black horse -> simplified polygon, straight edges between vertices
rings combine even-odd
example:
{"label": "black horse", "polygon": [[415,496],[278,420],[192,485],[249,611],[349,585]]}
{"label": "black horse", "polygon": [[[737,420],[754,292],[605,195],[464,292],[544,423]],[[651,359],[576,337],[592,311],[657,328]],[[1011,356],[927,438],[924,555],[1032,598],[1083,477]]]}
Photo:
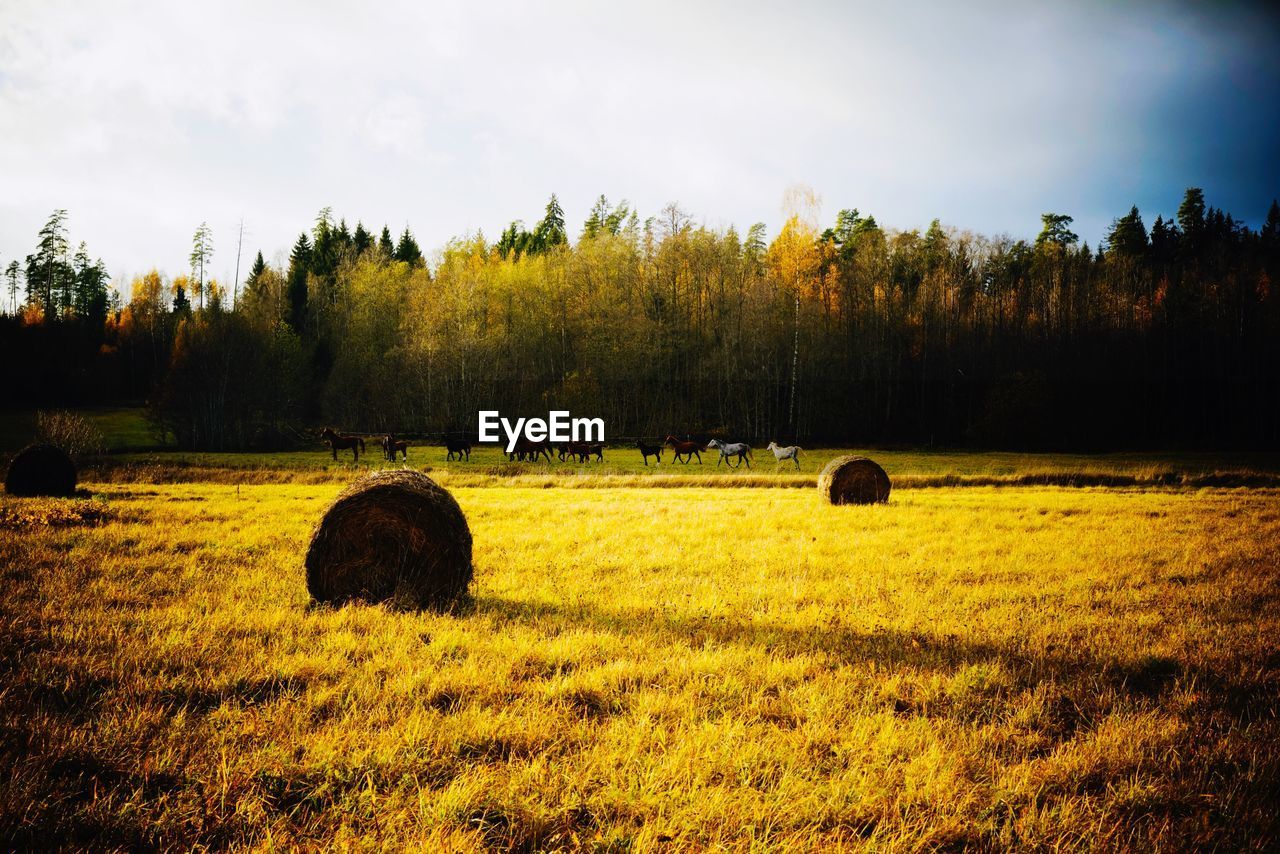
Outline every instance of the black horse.
{"label": "black horse", "polygon": [[661,464],[662,454],[664,449],[662,445],[649,445],[637,439],[636,446],[642,454],[645,466],[648,466],[648,458],[651,456],[656,457],[657,464]]}
{"label": "black horse", "polygon": [[456,458],[460,461],[464,458],[469,462],[472,445],[467,439],[450,439],[446,438],[445,443],[447,450],[446,460],[452,460],[456,454]]}

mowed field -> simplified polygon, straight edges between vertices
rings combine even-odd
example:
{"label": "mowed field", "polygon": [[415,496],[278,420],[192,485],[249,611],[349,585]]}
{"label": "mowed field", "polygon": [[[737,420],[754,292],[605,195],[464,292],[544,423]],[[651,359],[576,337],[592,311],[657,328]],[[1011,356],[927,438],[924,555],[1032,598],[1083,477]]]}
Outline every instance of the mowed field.
{"label": "mowed field", "polygon": [[495,470],[473,476],[435,466],[464,509],[475,537],[474,601],[454,614],[399,612],[380,606],[314,607],[306,593],[301,562],[311,528],[354,469],[158,457],[102,467],[83,500],[0,500],[0,734],[7,773],[0,776],[0,837],[14,847],[305,846],[621,850],[1050,847],[1146,850],[1280,845],[1275,793],[1280,789],[1280,492],[1268,488],[987,486],[896,487],[888,506],[830,508],[813,489],[719,489],[616,478],[579,489],[593,475]]}

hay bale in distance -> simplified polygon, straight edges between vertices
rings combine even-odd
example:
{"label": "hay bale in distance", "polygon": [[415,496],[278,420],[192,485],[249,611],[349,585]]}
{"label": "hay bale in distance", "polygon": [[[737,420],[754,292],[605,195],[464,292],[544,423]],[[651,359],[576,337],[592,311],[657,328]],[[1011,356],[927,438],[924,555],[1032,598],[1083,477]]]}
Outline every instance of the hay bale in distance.
{"label": "hay bale in distance", "polygon": [[307,589],[317,601],[339,603],[354,600],[377,602],[393,599],[397,604],[445,609],[464,596],[472,577],[472,537],[465,517],[452,495],[420,471],[404,469],[377,471],[347,486],[329,507],[315,529],[305,559]]}
{"label": "hay bale in distance", "polygon": [[888,475],[878,464],[866,457],[846,455],[833,459],[825,466],[818,479],[818,490],[832,505],[887,503],[891,487]]}
{"label": "hay bale in distance", "polygon": [[69,455],[56,445],[45,443],[29,445],[18,453],[11,462],[5,480],[5,492],[17,496],[35,496],[68,497],[74,495],[77,481],[77,469]]}

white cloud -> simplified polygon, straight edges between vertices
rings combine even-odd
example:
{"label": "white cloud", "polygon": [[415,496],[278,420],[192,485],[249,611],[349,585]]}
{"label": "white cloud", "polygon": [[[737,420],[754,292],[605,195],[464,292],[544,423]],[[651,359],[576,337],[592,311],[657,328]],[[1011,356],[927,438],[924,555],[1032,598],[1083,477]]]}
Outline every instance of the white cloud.
{"label": "white cloud", "polygon": [[206,219],[215,229],[219,275],[231,275],[235,224],[243,214],[256,249],[273,258],[326,205],[373,228],[412,226],[426,247],[472,227],[494,233],[512,218],[534,219],[553,190],[576,221],[601,191],[653,213],[671,199],[709,222],[777,222],[779,197],[797,179],[812,184],[834,209],[854,205],[891,225],[920,226],[933,217],[988,231],[1033,232],[1042,209],[1078,210],[1085,234],[1157,184],[1179,194],[1184,175],[1142,174],[1137,163],[1174,163],[1188,141],[1168,138],[1168,106],[1226,62],[1223,30],[1169,8],[1117,11],[1103,4],[1034,11],[1013,4],[632,4],[391,4],[137,2],[105,5],[7,0],[0,14],[0,260],[26,254],[50,209],[70,208],[73,233],[117,270],[182,269],[194,227]]}

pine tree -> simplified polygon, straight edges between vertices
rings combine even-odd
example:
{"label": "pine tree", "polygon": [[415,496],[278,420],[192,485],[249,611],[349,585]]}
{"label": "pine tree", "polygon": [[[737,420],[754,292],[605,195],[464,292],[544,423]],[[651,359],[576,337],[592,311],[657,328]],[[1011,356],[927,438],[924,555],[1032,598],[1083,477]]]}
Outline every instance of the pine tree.
{"label": "pine tree", "polygon": [[752,269],[758,269],[763,262],[767,248],[766,235],[766,225],[762,222],[757,222],[750,226],[742,246],[743,257]]}
{"label": "pine tree", "polygon": [[534,231],[531,250],[539,254],[560,246],[567,245],[567,236],[565,231],[564,214],[558,202],[556,195],[552,194],[546,206],[544,217],[538,224]]}
{"label": "pine tree", "polygon": [[1280,246],[1280,205],[1273,199],[1265,221],[1260,232],[1261,239],[1266,246],[1273,248]]}
{"label": "pine tree", "polygon": [[364,227],[359,220],[353,235],[352,242],[353,248],[357,256],[364,254],[373,244],[373,237]]}
{"label": "pine tree", "polygon": [[1114,220],[1106,238],[1106,243],[1110,251],[1129,257],[1140,257],[1145,254],[1149,247],[1148,235],[1137,206],[1132,206],[1129,213]]}
{"label": "pine tree", "polygon": [[106,319],[108,303],[107,281],[108,277],[104,264],[100,258],[95,264],[90,261],[85,244],[81,242],[73,262],[73,273],[74,281],[71,308],[75,315],[88,321],[91,328],[99,329]]}
{"label": "pine tree", "polygon": [[532,235],[523,228],[523,222],[515,219],[502,233],[496,247],[501,258],[517,260],[530,249]]}
{"label": "pine tree", "polygon": [[605,195],[601,194],[593,205],[583,228],[581,239],[592,239],[604,232],[606,220],[611,209]]}
{"label": "pine tree", "polygon": [[255,260],[250,270],[249,277],[246,282],[247,285],[256,281],[266,269],[265,261],[261,251],[259,250],[256,255]]}
{"label": "pine tree", "polygon": [[604,218],[604,230],[611,235],[617,235],[622,231],[624,224],[632,214],[628,201],[624,199]]}
{"label": "pine tree", "polygon": [[193,236],[193,245],[190,260],[193,275],[197,275],[197,287],[201,308],[204,308],[205,284],[205,275],[206,267],[213,254],[212,233],[206,221],[202,222]]}
{"label": "pine tree", "polygon": [[412,268],[425,266],[425,261],[418,245],[407,226],[406,226],[394,251],[393,256],[394,260],[406,263]]}
{"label": "pine tree", "polygon": [[191,311],[191,304],[182,285],[177,285],[175,289],[172,307],[172,311],[174,315],[189,315]]}
{"label": "pine tree", "polygon": [[303,231],[295,243],[291,254],[287,282],[287,292],[289,303],[289,323],[295,332],[302,334],[305,327],[307,315],[307,280],[312,251],[307,235]]}
{"label": "pine tree", "polygon": [[26,270],[28,303],[39,307],[46,320],[55,320],[58,316],[58,306],[64,302],[62,294],[70,288],[70,270],[66,260],[69,245],[66,233],[67,210],[59,209],[54,211],[39,233],[39,243],[35,253],[26,257]]}
{"label": "pine tree", "polygon": [[19,263],[15,260],[10,262],[5,271],[9,301],[9,307],[10,313],[17,314],[17,295],[19,288],[19,281],[21,270]]}
{"label": "pine tree", "polygon": [[319,212],[314,228],[308,267],[315,276],[328,282],[336,273],[339,259],[338,233],[333,226],[331,208],[325,207]]}
{"label": "pine tree", "polygon": [[1035,245],[1039,248],[1051,243],[1064,249],[1078,241],[1078,235],[1070,230],[1069,226],[1073,221],[1073,217],[1064,214],[1044,213],[1042,217],[1042,230],[1036,239]]}
{"label": "pine tree", "polygon": [[1205,224],[1205,202],[1203,190],[1194,187],[1187,189],[1177,213],[1177,221],[1182,234],[1190,241],[1195,242],[1199,240],[1204,230]]}
{"label": "pine tree", "polygon": [[379,240],[378,245],[379,250],[385,259],[389,260],[392,259],[395,253],[395,246],[392,240],[388,227],[384,224]]}

